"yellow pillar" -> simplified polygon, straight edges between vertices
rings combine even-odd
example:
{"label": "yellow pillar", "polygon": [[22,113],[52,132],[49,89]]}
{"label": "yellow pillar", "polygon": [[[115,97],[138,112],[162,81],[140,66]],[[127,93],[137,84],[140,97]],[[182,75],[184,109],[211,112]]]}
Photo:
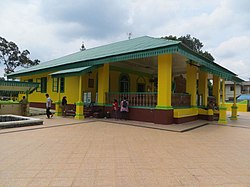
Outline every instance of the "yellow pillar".
{"label": "yellow pillar", "polygon": [[106,95],[105,95],[108,91],[109,93],[109,64],[104,64],[103,66],[98,69],[98,105],[100,106],[104,106],[106,103]]}
{"label": "yellow pillar", "polygon": [[231,120],[237,120],[237,107],[238,109],[236,102],[236,83],[234,83],[234,103],[231,108],[232,108]]}
{"label": "yellow pillar", "polygon": [[213,95],[216,99],[216,105],[219,106],[220,106],[220,77],[219,77],[215,75],[213,75]]}
{"label": "yellow pillar", "polygon": [[219,119],[218,123],[221,124],[227,124],[227,114],[226,116],[227,107],[225,105],[225,80],[222,80],[222,103],[220,107],[219,108]]}
{"label": "yellow pillar", "polygon": [[197,67],[190,64],[187,64],[187,73],[186,88],[186,92],[190,94],[191,96],[191,106],[193,107],[197,107],[196,98],[196,93],[197,77]]}
{"label": "yellow pillar", "polygon": [[79,89],[78,98],[78,102],[76,104],[76,112],[75,119],[84,119],[84,110],[83,95],[83,80],[82,80],[83,78],[81,74],[79,77]]}
{"label": "yellow pillar", "polygon": [[200,71],[199,74],[198,90],[199,95],[202,95],[202,104],[203,106],[207,106],[208,89],[208,74],[209,73]]}
{"label": "yellow pillar", "polygon": [[168,110],[173,109],[171,105],[171,99],[172,93],[171,95],[172,79],[172,54],[166,54],[164,55],[159,55],[158,58],[158,91],[157,104],[156,108],[159,109]]}
{"label": "yellow pillar", "polygon": [[62,116],[61,99],[60,101],[60,78],[58,78],[58,82],[59,80],[58,85],[58,100],[59,101],[55,102],[55,116]]}

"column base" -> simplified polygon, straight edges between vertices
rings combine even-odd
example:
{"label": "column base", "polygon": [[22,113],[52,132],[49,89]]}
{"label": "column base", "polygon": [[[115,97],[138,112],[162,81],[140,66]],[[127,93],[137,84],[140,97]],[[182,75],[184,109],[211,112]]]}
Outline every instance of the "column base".
{"label": "column base", "polygon": [[84,112],[83,109],[84,111],[84,106],[83,102],[77,102],[76,105],[76,112],[75,119],[84,119]]}
{"label": "column base", "polygon": [[61,105],[61,101],[57,101],[56,103],[55,101],[55,116],[62,116],[62,110]]}
{"label": "column base", "polygon": [[225,106],[221,106],[220,108],[219,106],[219,119],[218,124],[227,124],[227,116],[226,112],[227,108]]}
{"label": "column base", "polygon": [[78,113],[78,115],[76,114],[74,118],[78,120],[80,120],[84,119],[84,116],[83,115],[79,115]]}
{"label": "column base", "polygon": [[218,122],[218,124],[227,124],[227,120],[222,120],[221,118]]}
{"label": "column base", "polygon": [[235,104],[231,107],[232,111],[232,114],[230,118],[232,120],[237,120],[237,108],[238,108],[236,104]]}
{"label": "column base", "polygon": [[230,119],[233,120],[237,120],[238,119],[237,116],[231,116]]}
{"label": "column base", "polygon": [[55,116],[62,116],[62,112],[55,112]]}

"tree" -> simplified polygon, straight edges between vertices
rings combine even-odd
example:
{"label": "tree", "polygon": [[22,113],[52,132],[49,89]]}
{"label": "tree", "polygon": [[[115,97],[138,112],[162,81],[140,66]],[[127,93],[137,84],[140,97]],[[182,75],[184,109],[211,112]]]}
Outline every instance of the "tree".
{"label": "tree", "polygon": [[185,45],[194,51],[200,54],[206,58],[207,58],[212,61],[214,61],[214,58],[209,52],[205,51],[203,53],[202,49],[203,45],[201,41],[200,43],[200,40],[194,37],[190,37],[192,36],[189,34],[185,35],[187,36],[182,36],[178,38],[175,36],[171,36],[173,35],[162,37],[162,38],[170,40],[173,40],[180,41]]}
{"label": "tree", "polygon": [[41,62],[37,59],[36,58],[33,62],[29,57],[30,53],[27,49],[21,52],[16,44],[13,42],[12,41],[8,42],[5,38],[1,37],[0,38],[0,63],[3,62],[6,67],[5,70],[4,68],[6,74],[14,72],[15,68],[19,67],[20,66],[25,68],[30,67],[36,65],[37,65]]}

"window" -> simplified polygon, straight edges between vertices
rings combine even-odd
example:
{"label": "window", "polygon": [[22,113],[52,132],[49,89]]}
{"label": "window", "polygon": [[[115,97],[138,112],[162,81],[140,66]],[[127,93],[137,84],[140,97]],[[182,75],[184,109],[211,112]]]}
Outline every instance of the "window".
{"label": "window", "polygon": [[144,77],[141,76],[137,78],[137,92],[145,92],[146,86]]}
{"label": "window", "polygon": [[145,84],[143,83],[137,83],[137,92],[145,92]]}
{"label": "window", "polygon": [[33,82],[33,79],[28,79],[28,82]]}
{"label": "window", "polygon": [[94,88],[94,79],[88,79],[88,88]]}
{"label": "window", "polygon": [[129,77],[126,75],[122,75],[120,79],[120,92],[129,92]]}
{"label": "window", "polygon": [[47,91],[47,77],[42,77],[41,80],[41,93],[46,93]]}
{"label": "window", "polygon": [[37,92],[41,92],[41,78],[37,78],[36,81],[38,83],[39,83],[38,87],[36,89]]}
{"label": "window", "polygon": [[234,91],[234,86],[230,86],[230,91]]}
{"label": "window", "polygon": [[54,92],[58,92],[58,82],[59,84],[58,78],[53,78],[52,82],[53,80],[52,85],[52,91]]}
{"label": "window", "polygon": [[65,89],[65,78],[63,77],[61,78],[60,79],[60,93],[64,93]]}

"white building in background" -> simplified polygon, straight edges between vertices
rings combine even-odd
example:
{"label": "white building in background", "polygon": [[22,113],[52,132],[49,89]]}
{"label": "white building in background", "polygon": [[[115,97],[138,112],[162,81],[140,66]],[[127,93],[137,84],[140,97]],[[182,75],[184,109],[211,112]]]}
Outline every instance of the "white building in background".
{"label": "white building in background", "polygon": [[[241,83],[236,84],[236,97],[240,96],[242,94],[250,94],[250,81],[246,81]],[[225,81],[225,100],[228,101],[233,101],[234,93],[234,83],[231,81]]]}

